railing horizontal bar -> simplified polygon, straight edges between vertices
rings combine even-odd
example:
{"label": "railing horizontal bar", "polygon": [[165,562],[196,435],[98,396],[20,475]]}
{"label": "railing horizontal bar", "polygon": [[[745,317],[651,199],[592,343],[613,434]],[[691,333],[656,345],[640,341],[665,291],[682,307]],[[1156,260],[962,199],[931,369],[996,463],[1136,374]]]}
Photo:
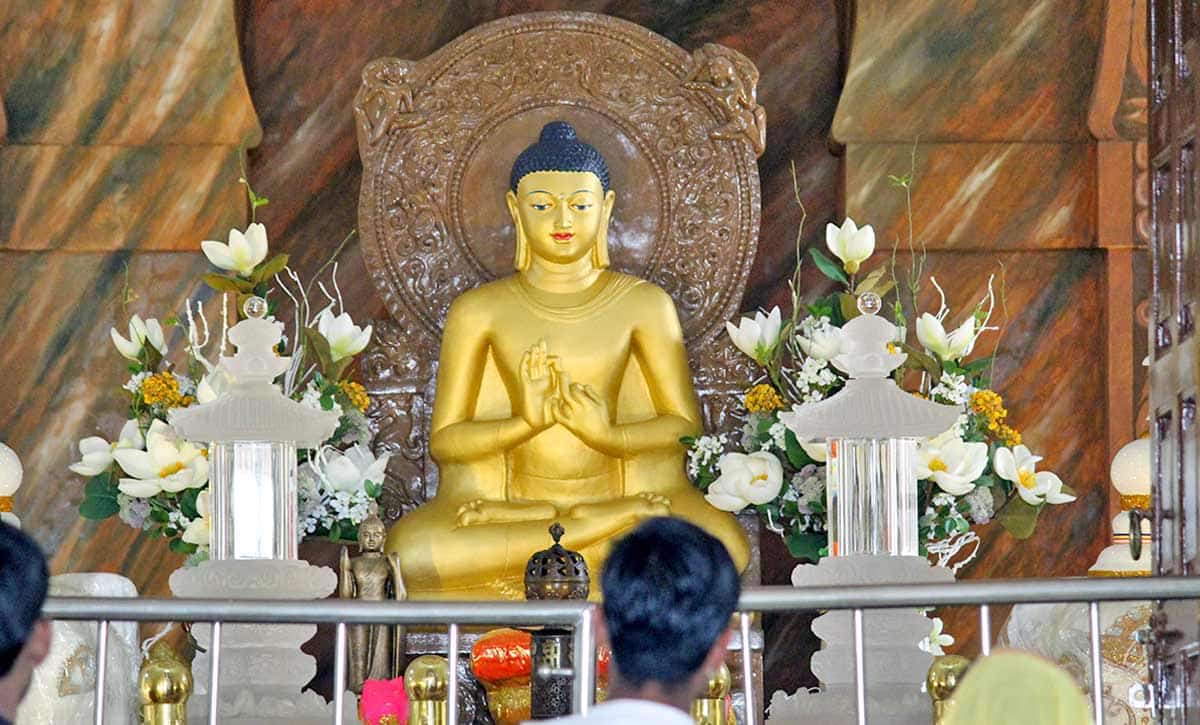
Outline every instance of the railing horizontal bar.
{"label": "railing horizontal bar", "polygon": [[[547,601],[509,602],[460,602],[438,601],[373,602],[334,599],[321,601],[72,597],[51,597],[43,607],[43,616],[51,620],[174,621],[245,623],[317,623],[432,625],[453,621],[461,625],[573,625],[589,604],[585,602]],[[1150,577],[1134,579],[1097,578],[966,581],[950,583],[792,588],[787,586],[752,588],[743,592],[738,610],[765,612],[791,610],[870,609],[989,604],[1169,600],[1200,599],[1200,577]]]}
{"label": "railing horizontal bar", "polygon": [[572,625],[588,605],[584,602],[547,601],[515,602],[447,602],[435,601],[369,602],[335,599],[316,601],[82,597],[50,597],[43,607],[43,617],[54,620],[173,621],[244,623],[338,623],[356,624],[389,623],[407,625],[436,624],[453,621],[461,625],[519,624],[524,625]]}
{"label": "railing horizontal bar", "polygon": [[789,587],[766,587],[746,589],[737,608],[748,611],[817,610],[864,608],[868,609],[993,604],[1168,600],[1200,599],[1200,577],[1148,577],[1135,579],[1099,578],[966,581],[947,583],[793,588]]}

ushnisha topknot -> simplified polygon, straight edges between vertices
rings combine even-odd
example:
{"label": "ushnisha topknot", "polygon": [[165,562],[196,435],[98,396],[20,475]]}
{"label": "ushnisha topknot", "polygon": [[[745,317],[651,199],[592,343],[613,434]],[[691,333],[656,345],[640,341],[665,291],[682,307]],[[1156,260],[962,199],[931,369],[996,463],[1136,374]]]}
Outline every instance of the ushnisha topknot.
{"label": "ushnisha topknot", "polygon": [[538,142],[526,148],[517,158],[513,165],[510,177],[510,189],[515,192],[519,182],[526,174],[543,171],[591,172],[598,177],[605,192],[609,190],[609,170],[603,157],[594,147],[579,140],[572,125],[564,121],[553,121],[546,124],[541,131]]}

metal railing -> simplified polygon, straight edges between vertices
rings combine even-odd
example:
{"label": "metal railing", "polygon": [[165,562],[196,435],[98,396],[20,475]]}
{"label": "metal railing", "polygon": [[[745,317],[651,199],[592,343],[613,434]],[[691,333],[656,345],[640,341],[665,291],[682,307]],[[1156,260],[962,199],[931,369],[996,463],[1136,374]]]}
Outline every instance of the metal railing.
{"label": "metal railing", "polygon": [[[97,598],[49,598],[43,611],[47,619],[98,622],[95,723],[103,724],[108,624],[113,621],[157,622],[162,621],[213,622],[210,656],[209,724],[218,722],[221,623],[336,624],[333,723],[343,724],[343,700],[346,683],[347,626],[356,624],[445,625],[448,631],[449,687],[448,722],[457,725],[459,628],[464,625],[569,626],[574,628],[575,675],[573,697],[575,712],[587,713],[595,690],[595,631],[591,605],[583,602],[443,602],[427,601],[387,602],[280,600],[276,601]],[[768,587],[745,590],[740,601],[739,629],[746,725],[758,725],[758,706],[754,697],[750,628],[752,612],[851,610],[853,618],[857,723],[867,723],[866,697],[867,687],[863,619],[864,610],[966,605],[979,607],[981,654],[990,653],[990,606],[997,604],[1082,602],[1088,604],[1092,698],[1098,724],[1103,722],[1099,606],[1103,601],[1200,600],[1200,577],[1124,579],[1038,579],[920,584],[796,588]]]}

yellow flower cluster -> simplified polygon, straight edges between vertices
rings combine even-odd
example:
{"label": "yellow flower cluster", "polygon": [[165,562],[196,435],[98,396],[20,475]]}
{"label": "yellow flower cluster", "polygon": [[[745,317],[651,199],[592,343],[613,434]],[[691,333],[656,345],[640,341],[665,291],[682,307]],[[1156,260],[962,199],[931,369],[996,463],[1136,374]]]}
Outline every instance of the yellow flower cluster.
{"label": "yellow flower cluster", "polygon": [[986,420],[988,429],[1007,446],[1019,445],[1022,441],[1021,434],[1015,429],[1004,422],[1009,412],[1005,409],[1001,396],[992,390],[979,390],[973,394],[970,401],[971,409]]}
{"label": "yellow flower cluster", "polygon": [[351,404],[361,412],[365,412],[370,403],[369,397],[365,389],[361,384],[351,381],[340,381],[337,386],[346,396],[349,400]]}
{"label": "yellow flower cluster", "polygon": [[166,408],[186,407],[192,405],[195,401],[194,397],[181,395],[178,381],[174,375],[169,372],[161,372],[150,376],[144,380],[141,386],[141,396],[146,405],[156,405]]}
{"label": "yellow flower cluster", "polygon": [[745,407],[749,413],[769,413],[785,407],[784,401],[773,387],[767,384],[760,384],[750,388],[745,397]]}

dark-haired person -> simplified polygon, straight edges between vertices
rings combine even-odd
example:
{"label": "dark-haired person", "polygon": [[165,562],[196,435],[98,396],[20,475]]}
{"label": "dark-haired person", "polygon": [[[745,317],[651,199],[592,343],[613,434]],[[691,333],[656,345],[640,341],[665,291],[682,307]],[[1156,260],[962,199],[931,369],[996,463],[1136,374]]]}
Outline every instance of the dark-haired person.
{"label": "dark-haired person", "polygon": [[17,708],[28,688],[34,669],[48,655],[51,639],[51,627],[48,621],[41,619],[41,610],[48,590],[48,571],[44,555],[36,543],[17,528],[0,521],[0,725],[9,725],[15,718]]}
{"label": "dark-haired person", "polygon": [[652,518],[643,523],[615,545],[606,562],[602,578],[603,618],[598,629],[611,645],[613,660],[609,700],[592,708],[587,716],[575,716],[552,721],[565,725],[603,724],[608,725],[692,725],[689,706],[703,688],[707,675],[724,660],[730,634],[728,626],[740,593],[739,573],[722,542],[692,524],[676,518]]}

